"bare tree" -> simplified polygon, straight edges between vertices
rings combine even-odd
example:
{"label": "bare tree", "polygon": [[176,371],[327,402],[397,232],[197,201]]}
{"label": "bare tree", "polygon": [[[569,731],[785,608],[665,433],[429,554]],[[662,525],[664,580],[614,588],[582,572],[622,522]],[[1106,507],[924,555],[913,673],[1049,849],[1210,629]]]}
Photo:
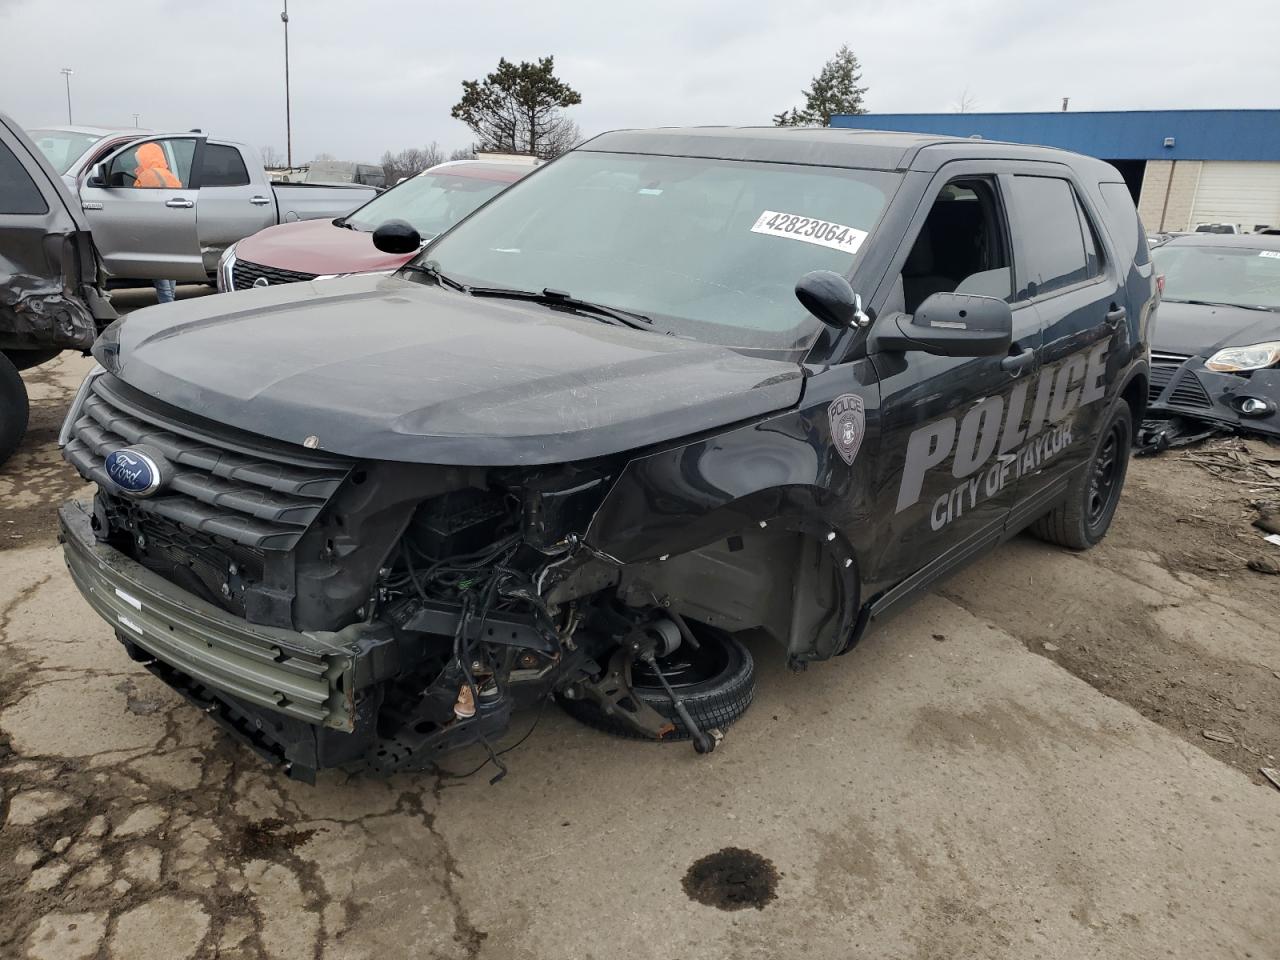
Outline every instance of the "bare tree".
{"label": "bare tree", "polygon": [[966,86],[953,106],[954,111],[958,113],[971,113],[978,102],[977,98],[970,93]]}
{"label": "bare tree", "polygon": [[448,156],[448,161],[470,160],[475,159],[476,154],[474,145],[469,147],[453,149]]}
{"label": "bare tree", "polygon": [[549,128],[541,144],[537,150],[537,155],[544,159],[552,159],[580,144],[584,139],[578,125],[571,119],[562,116],[553,124]]}
{"label": "bare tree", "polygon": [[283,168],[286,161],[284,155],[274,146],[267,145],[262,147],[260,152],[262,157],[264,168],[273,169]]}
{"label": "bare tree", "polygon": [[413,176],[444,161],[446,156],[437,142],[433,142],[425,148],[406,148],[394,154],[390,151],[386,151],[381,158],[381,164],[388,184],[394,184],[403,178]]}
{"label": "bare tree", "polygon": [[322,152],[316,154],[312,161],[313,162],[323,162],[336,160],[336,157],[332,153]]}

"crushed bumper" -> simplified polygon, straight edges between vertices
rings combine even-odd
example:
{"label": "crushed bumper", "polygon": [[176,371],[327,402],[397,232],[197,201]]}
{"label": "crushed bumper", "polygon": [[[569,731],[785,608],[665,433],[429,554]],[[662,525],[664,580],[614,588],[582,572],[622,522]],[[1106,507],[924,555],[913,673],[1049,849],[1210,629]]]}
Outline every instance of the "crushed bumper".
{"label": "crushed bumper", "polygon": [[[1146,417],[1158,420],[1180,417],[1200,421],[1233,431],[1280,438],[1280,369],[1255,370],[1250,376],[1215,372],[1207,369],[1201,357],[1153,356],[1151,382]],[[1251,415],[1246,410],[1258,404],[1247,404],[1249,400],[1259,401],[1261,409]]]}
{"label": "crushed bumper", "polygon": [[378,625],[356,624],[337,632],[297,632],[252,624],[184,592],[94,536],[91,511],[87,504],[70,501],[59,510],[61,537],[70,574],[87,601],[116,631],[121,638],[181,675],[184,687],[197,686],[208,695],[223,696],[245,707],[335,731],[353,732],[363,711],[357,709],[362,689],[380,679],[377,652],[386,645],[386,629]]}

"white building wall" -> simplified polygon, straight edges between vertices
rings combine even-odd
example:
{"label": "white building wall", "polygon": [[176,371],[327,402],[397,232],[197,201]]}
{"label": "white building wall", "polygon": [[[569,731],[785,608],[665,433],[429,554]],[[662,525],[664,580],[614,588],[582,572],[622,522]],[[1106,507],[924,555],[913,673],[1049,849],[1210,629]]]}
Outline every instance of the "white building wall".
{"label": "white building wall", "polygon": [[1262,161],[1161,161],[1147,161],[1139,204],[1139,211],[1148,230],[1178,232],[1192,230],[1201,223],[1233,223],[1248,232],[1261,225],[1280,226],[1280,162]]}
{"label": "white building wall", "polygon": [[1189,222],[1190,230],[1202,223],[1238,223],[1246,233],[1261,225],[1280,226],[1280,162],[1236,162],[1217,161],[1204,163],[1197,186]]}

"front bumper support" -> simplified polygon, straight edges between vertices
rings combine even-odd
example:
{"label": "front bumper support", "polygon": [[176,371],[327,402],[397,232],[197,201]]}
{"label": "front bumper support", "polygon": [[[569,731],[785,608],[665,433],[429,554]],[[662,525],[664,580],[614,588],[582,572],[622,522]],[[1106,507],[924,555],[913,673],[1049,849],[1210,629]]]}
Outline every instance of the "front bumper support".
{"label": "front bumper support", "polygon": [[298,632],[251,623],[187,593],[95,537],[89,505],[70,501],[59,510],[61,539],[71,576],[90,605],[129,643],[211,691],[307,724],[348,732],[355,730],[360,690],[377,680],[379,652],[390,643],[390,631],[381,624],[355,624],[336,632]]}

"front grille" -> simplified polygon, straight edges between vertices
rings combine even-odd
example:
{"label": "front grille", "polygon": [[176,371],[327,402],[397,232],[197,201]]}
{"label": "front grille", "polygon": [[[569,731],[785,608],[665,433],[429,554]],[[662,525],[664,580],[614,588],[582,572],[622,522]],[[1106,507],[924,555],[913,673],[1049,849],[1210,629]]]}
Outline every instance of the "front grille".
{"label": "front grille", "polygon": [[236,543],[225,538],[205,534],[152,513],[142,511],[133,501],[103,493],[101,499],[111,534],[110,541],[132,558],[170,582],[243,618],[247,614],[245,592],[263,584],[265,573],[264,551]]}
{"label": "front grille", "polygon": [[137,510],[159,516],[196,531],[260,550],[291,550],[344,480],[350,469],[350,462],[193,417],[150,398],[109,375],[97,376],[74,424],[64,455],[79,472],[114,496],[118,490],[105,475],[104,460],[113,450],[143,444],[161,453],[168,464],[160,491],[148,499],[131,500]]}
{"label": "front grille", "polygon": [[1149,392],[1148,403],[1155,403],[1178,371],[1180,364],[1174,363],[1158,362],[1153,359],[1150,374]]}
{"label": "front grille", "polygon": [[1154,352],[1151,352],[1151,364],[1148,403],[1155,405],[1168,387],[1173,384],[1166,403],[1190,407],[1207,408],[1213,406],[1211,401],[1194,372],[1183,368],[1190,355]]}
{"label": "front grille", "polygon": [[1175,385],[1169,396],[1169,403],[1186,407],[1211,408],[1213,403],[1195,374],[1187,371]]}
{"label": "front grille", "polygon": [[237,259],[233,265],[232,274],[233,290],[251,289],[259,278],[264,279],[270,285],[284,284],[311,280],[315,278],[316,274],[281,269]]}

